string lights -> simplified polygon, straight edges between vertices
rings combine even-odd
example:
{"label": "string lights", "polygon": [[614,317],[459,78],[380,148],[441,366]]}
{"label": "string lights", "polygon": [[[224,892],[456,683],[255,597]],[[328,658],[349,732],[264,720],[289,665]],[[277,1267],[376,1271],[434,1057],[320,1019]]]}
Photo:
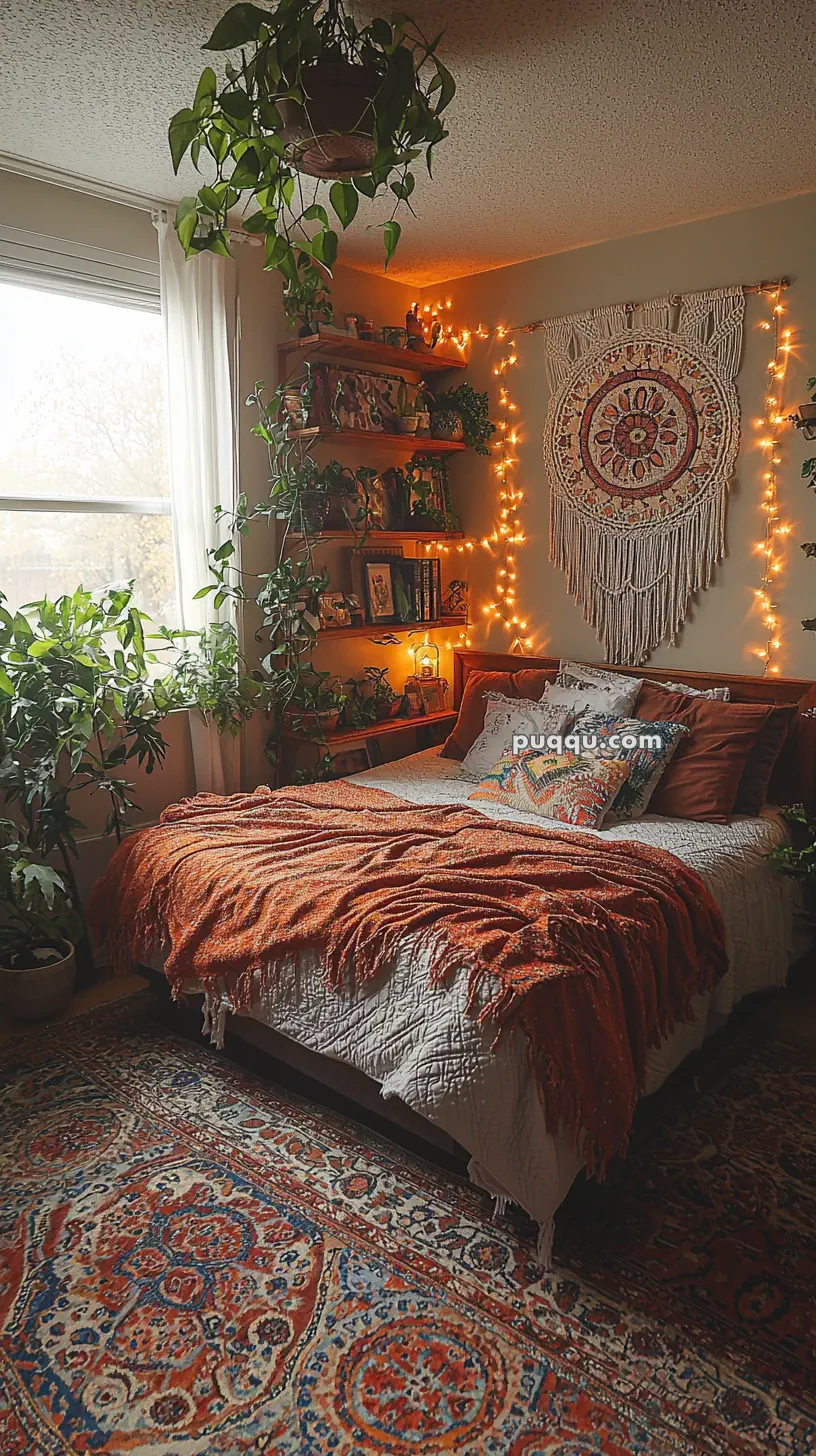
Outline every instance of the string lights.
{"label": "string lights", "polygon": [[791,344],[791,329],[782,327],[784,308],[781,302],[781,293],[786,284],[780,280],[778,284],[761,288],[772,300],[772,318],[760,322],[760,328],[771,333],[773,349],[767,368],[767,381],[765,395],[765,415],[755,423],[763,432],[759,444],[766,453],[766,467],[763,474],[764,490],[762,502],[764,517],[764,538],[755,545],[760,558],[762,571],[760,585],[755,594],[766,632],[765,645],[754,649],[755,655],[763,661],[763,674],[777,674],[780,670],[778,656],[782,647],[779,608],[776,598],[777,581],[785,563],[785,539],[791,531],[791,525],[781,519],[779,508],[778,485],[778,471],[781,464],[780,437],[785,421],[781,401]]}

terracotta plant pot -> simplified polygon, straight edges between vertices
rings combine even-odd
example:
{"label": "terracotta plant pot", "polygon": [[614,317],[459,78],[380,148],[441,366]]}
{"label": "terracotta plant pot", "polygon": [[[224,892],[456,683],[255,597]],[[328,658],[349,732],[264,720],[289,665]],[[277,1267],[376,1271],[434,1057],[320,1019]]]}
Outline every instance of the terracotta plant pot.
{"label": "terracotta plant pot", "polygon": [[458,442],[464,440],[464,429],[461,418],[455,411],[439,411],[431,414],[431,436],[435,439]]}
{"label": "terracotta plant pot", "polygon": [[301,712],[296,709],[289,708],[285,711],[284,718],[291,729],[304,735],[321,732],[327,735],[333,732],[338,726],[341,709],[336,709],[315,713],[305,710]]}
{"label": "terracotta plant pot", "polygon": [[280,100],[277,105],[283,121],[282,138],[286,146],[287,159],[298,171],[323,179],[347,178],[366,173],[375,154],[373,97],[382,83],[374,68],[341,62],[319,62],[303,69],[300,80],[305,98],[303,105],[290,99]]}
{"label": "terracotta plant pot", "polygon": [[[57,961],[26,968],[0,967],[0,990],[4,1003],[15,1017],[27,1020],[39,1020],[54,1016],[64,1010],[69,1003],[76,983],[76,957],[74,945],[64,940],[65,955]],[[38,955],[54,954],[50,949],[44,948]]]}

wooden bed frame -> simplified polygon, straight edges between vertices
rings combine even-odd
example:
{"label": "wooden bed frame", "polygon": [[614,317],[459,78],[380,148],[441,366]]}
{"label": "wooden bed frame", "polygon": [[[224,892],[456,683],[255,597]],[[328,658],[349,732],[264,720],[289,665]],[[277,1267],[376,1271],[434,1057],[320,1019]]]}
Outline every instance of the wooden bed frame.
{"label": "wooden bed frame", "polygon": [[[464,1170],[469,1154],[447,1135],[395,1098],[383,1100],[378,1084],[352,1067],[311,1051],[250,1017],[229,1017],[225,1049],[239,1060],[246,1060],[240,1048],[247,1048],[278,1065],[266,1063],[265,1072],[292,1084],[285,1069],[295,1074],[295,1089],[349,1113],[405,1142],[416,1152],[429,1145],[446,1166]],[[753,677],[692,672],[681,669],[615,668],[609,669],[661,681],[679,680],[701,689],[728,683],[733,701],[780,704],[798,703],[801,708],[774,779],[779,785],[775,803],[803,802],[816,810],[816,717],[803,716],[811,705],[816,711],[816,683],[803,680]],[[557,673],[559,658],[532,657],[475,650],[457,650],[454,654],[454,701],[458,708],[467,678],[472,671],[516,672],[522,669],[544,669],[550,679]],[[187,1028],[192,1039],[198,1040],[197,1022]]]}
{"label": "wooden bed frame", "polygon": [[[659,683],[678,680],[701,690],[728,684],[733,702],[780,705],[798,704],[800,709],[771,780],[771,801],[779,804],[803,803],[808,810],[816,811],[816,682],[772,676],[761,677],[688,671],[681,667],[666,669],[621,666],[614,664],[592,664],[608,670],[647,679]],[[550,681],[558,671],[559,658],[526,656],[477,650],[455,650],[454,655],[454,703],[458,709],[468,676],[474,671],[515,672],[525,669],[544,670]]]}

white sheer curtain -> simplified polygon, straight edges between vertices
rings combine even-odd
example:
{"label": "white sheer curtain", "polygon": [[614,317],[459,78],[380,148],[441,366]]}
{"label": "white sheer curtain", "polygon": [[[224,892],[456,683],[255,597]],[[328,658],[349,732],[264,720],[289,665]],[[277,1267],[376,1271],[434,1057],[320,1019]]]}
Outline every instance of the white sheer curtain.
{"label": "white sheer curtain", "polygon": [[[181,620],[185,629],[201,630],[226,613],[214,610],[211,595],[195,601],[195,593],[209,581],[206,551],[220,543],[214,508],[232,509],[235,498],[235,451],[233,393],[230,366],[230,337],[233,330],[235,292],[226,259],[205,252],[187,261],[172,225],[163,213],[154,216],[159,242],[161,300],[166,346],[168,435],[177,582]],[[221,740],[213,725],[191,713],[191,734],[197,791],[232,792],[238,788],[239,742],[227,732]]]}

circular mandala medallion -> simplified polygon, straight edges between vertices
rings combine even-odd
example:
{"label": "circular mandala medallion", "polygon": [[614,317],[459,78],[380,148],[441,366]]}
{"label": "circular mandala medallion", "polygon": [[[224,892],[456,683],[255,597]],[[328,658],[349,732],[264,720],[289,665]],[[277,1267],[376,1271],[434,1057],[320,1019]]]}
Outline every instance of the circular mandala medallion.
{"label": "circular mandala medallion", "polygon": [[589,351],[574,363],[549,410],[549,446],[554,468],[554,488],[575,510],[615,529],[649,524],[679,516],[709,491],[722,489],[735,461],[739,435],[739,408],[735,385],[722,379],[704,354],[672,334],[654,330],[640,330]]}
{"label": "circular mandala medallion", "polygon": [[454,1450],[489,1431],[503,1400],[504,1378],[490,1351],[475,1343],[459,1328],[423,1315],[399,1318],[354,1342],[339,1367],[335,1409],[343,1425],[350,1430],[362,1449],[403,1453]]}

